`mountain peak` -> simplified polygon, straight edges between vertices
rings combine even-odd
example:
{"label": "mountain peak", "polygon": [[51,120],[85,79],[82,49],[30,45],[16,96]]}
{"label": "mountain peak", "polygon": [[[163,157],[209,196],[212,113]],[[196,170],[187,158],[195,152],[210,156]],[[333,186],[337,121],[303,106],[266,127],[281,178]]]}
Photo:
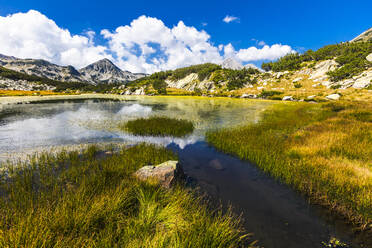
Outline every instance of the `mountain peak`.
{"label": "mountain peak", "polygon": [[228,69],[239,70],[243,69],[244,68],[243,65],[233,58],[230,57],[230,58],[225,59],[221,64],[222,68]]}
{"label": "mountain peak", "polygon": [[137,75],[127,71],[123,71],[114,64],[113,62],[106,58],[104,58],[85,67],[79,70],[82,76],[88,81],[98,81],[108,83],[124,83],[142,77],[142,75]]}
{"label": "mountain peak", "polygon": [[110,60],[108,58],[104,58],[104,59],[99,60],[96,62],[94,63],[99,63],[110,64],[114,65],[114,63]]}
{"label": "mountain peak", "polygon": [[118,71],[120,70],[113,62],[106,58],[99,60],[89,65],[82,69],[80,70],[97,70],[97,69],[112,70]]}

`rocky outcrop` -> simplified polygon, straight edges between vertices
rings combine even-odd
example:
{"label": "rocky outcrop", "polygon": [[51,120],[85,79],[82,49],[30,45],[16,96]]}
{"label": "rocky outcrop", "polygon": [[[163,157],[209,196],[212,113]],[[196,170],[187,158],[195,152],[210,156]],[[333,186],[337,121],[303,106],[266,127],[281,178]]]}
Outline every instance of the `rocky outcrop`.
{"label": "rocky outcrop", "polygon": [[158,181],[159,181],[160,185],[164,187],[165,188],[169,188],[177,182],[183,180],[185,177],[183,170],[181,166],[178,162],[179,161],[168,161],[161,164],[154,166],[153,165],[145,166],[136,171],[134,175],[141,180],[146,180],[152,178]]}
{"label": "rocky outcrop", "polygon": [[173,88],[184,89],[189,90],[195,88],[195,86],[198,82],[198,74],[194,73],[192,73],[187,76],[179,80],[175,81],[170,80],[166,80],[167,86]]}
{"label": "rocky outcrop", "polygon": [[167,87],[173,88],[182,89],[189,91],[194,91],[195,89],[206,90],[212,92],[215,90],[215,83],[206,79],[202,81],[199,81],[199,78],[197,73],[190,73],[190,74],[183,78],[175,81],[169,79],[165,81],[167,83]]}
{"label": "rocky outcrop", "polygon": [[371,70],[364,72],[355,78],[354,76],[354,82],[352,86],[354,88],[360,89],[368,87],[371,85],[372,85],[372,70]]}
{"label": "rocky outcrop", "polygon": [[286,71],[282,72],[278,72],[273,74],[273,76],[278,79],[279,79],[284,76],[288,74],[289,72],[290,71]]}
{"label": "rocky outcrop", "polygon": [[338,63],[333,60],[325,60],[315,65],[314,69],[311,73],[309,79],[311,79],[316,82],[327,81],[328,78],[327,73],[336,69],[338,65]]}

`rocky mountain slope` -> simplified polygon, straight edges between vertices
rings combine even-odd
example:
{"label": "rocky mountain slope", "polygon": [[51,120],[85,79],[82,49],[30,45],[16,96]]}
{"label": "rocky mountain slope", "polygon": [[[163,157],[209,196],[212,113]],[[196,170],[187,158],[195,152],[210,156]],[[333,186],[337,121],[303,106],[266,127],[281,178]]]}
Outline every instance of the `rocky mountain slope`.
{"label": "rocky mountain slope", "polygon": [[142,77],[146,76],[146,74],[138,73],[132,73],[128,71],[123,71],[115,65],[108,59],[102,59],[83,68],[79,70],[79,72],[83,81],[98,83],[123,83],[135,80]]}
{"label": "rocky mountain slope", "polygon": [[110,61],[107,58],[94,63],[78,71],[72,66],[60,66],[41,59],[20,59],[15,57],[3,55],[0,54],[0,66],[9,69],[27,74],[64,82],[85,82],[96,85],[103,83],[123,83],[143,77],[145,74],[132,73],[128,71],[123,71],[117,67]]}
{"label": "rocky mountain slope", "polygon": [[232,58],[228,58],[219,65],[208,64],[192,66],[166,72],[156,73],[142,79],[136,80],[126,87],[121,89],[123,94],[164,94],[165,90],[173,94],[213,95],[288,100],[311,101],[318,101],[333,100],[341,98],[348,99],[372,99],[372,41],[366,41],[368,36],[372,34],[372,30],[368,30],[351,41],[327,46],[314,51],[309,50],[303,54],[289,54],[274,62],[263,63],[262,67],[265,71],[254,66],[244,66]]}
{"label": "rocky mountain slope", "polygon": [[367,30],[350,41],[353,42],[358,42],[362,41],[363,42],[372,41],[372,28],[371,28]]}

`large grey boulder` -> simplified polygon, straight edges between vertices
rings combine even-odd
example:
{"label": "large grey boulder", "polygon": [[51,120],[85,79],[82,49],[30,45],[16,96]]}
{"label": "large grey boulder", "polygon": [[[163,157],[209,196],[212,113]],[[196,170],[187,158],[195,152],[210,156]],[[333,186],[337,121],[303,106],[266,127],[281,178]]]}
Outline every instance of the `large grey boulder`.
{"label": "large grey boulder", "polygon": [[184,179],[185,177],[183,170],[181,166],[178,162],[179,161],[168,161],[161,164],[153,166],[154,165],[145,166],[136,171],[134,175],[141,180],[146,180],[150,178],[152,178],[158,180],[161,186],[165,188],[170,188],[176,182]]}
{"label": "large grey boulder", "polygon": [[281,99],[284,101],[293,101],[294,100],[292,96],[285,96]]}
{"label": "large grey boulder", "polygon": [[338,100],[341,96],[340,95],[336,93],[337,94],[333,94],[326,96],[327,99],[332,100]]}

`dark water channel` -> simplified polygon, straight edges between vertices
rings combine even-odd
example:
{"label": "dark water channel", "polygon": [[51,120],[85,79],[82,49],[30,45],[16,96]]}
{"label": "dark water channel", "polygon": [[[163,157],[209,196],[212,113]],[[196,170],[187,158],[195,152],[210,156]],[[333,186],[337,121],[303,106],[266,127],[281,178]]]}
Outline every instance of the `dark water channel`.
{"label": "dark water channel", "polygon": [[352,232],[352,227],[346,224],[343,220],[338,218],[322,207],[309,204],[305,198],[285,185],[279,183],[257,169],[254,165],[218,151],[204,142],[198,142],[179,150],[175,144],[168,146],[178,152],[185,173],[194,180],[201,189],[214,199],[215,204],[221,203],[225,207],[231,204],[237,214],[242,214],[244,226],[248,231],[254,233],[253,239],[258,239],[261,247],[273,248],[322,247],[322,242],[328,243],[331,237],[334,237],[351,247],[372,247],[371,242],[364,233],[357,234]]}

